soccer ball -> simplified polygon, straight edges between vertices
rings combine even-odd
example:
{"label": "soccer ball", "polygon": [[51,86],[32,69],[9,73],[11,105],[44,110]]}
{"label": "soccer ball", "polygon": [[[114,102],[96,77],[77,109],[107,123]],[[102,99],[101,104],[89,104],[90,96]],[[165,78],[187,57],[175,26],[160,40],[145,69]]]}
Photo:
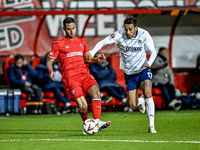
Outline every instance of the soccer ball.
{"label": "soccer ball", "polygon": [[97,120],[93,119],[88,119],[84,121],[83,124],[83,128],[84,132],[90,135],[92,135],[98,132],[99,128],[99,125]]}

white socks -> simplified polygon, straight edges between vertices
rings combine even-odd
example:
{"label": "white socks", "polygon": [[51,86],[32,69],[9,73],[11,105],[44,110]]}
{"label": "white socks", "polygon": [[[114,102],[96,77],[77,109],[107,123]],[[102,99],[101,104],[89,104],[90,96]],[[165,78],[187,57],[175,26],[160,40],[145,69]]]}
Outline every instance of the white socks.
{"label": "white socks", "polygon": [[149,122],[149,126],[153,126],[154,128],[154,120],[155,108],[153,98],[152,97],[150,98],[145,98],[146,104],[146,109]]}

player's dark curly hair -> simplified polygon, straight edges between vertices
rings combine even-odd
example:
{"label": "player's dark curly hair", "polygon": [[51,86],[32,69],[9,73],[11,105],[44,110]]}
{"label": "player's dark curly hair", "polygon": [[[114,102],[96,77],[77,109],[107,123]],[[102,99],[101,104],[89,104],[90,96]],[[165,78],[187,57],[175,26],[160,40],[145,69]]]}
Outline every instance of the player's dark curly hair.
{"label": "player's dark curly hair", "polygon": [[63,21],[63,26],[65,26],[67,24],[71,23],[75,23],[75,19],[71,17],[66,17]]}
{"label": "player's dark curly hair", "polygon": [[20,59],[24,60],[24,56],[23,56],[19,54],[17,55],[16,55],[14,59],[15,61],[15,62]]}
{"label": "player's dark curly hair", "polygon": [[124,20],[124,24],[133,24],[135,28],[137,26],[137,22],[136,18],[135,18],[131,16],[132,17],[128,17]]}

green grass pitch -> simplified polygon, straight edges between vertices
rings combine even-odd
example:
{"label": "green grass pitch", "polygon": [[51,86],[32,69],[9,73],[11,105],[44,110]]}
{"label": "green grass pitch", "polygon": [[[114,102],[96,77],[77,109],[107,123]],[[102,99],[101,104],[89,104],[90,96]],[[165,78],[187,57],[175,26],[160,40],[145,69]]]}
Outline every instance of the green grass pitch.
{"label": "green grass pitch", "polygon": [[[82,130],[82,122],[79,114],[53,115],[30,115],[8,116],[0,116],[0,150],[69,150],[79,150],[83,149],[90,150],[149,150],[163,150],[168,149],[172,150],[176,149],[185,150],[200,150],[200,110],[184,110],[180,111],[156,111],[155,123],[158,134],[152,134],[148,133],[148,119],[146,114],[140,114],[137,110],[131,113],[123,112],[103,112],[102,115],[101,120],[106,121],[110,120],[112,123],[110,127],[100,131],[94,135],[83,135]],[[92,118],[92,113],[89,113],[89,118]]]}

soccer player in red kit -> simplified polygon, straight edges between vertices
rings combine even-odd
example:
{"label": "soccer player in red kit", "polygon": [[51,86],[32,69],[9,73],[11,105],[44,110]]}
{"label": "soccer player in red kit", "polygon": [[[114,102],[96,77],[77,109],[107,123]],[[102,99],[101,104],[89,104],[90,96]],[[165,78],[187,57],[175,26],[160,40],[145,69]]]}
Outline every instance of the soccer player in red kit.
{"label": "soccer player in red kit", "polygon": [[47,63],[47,68],[50,74],[50,78],[54,81],[55,73],[52,68],[52,65],[55,59],[58,58],[60,62],[62,77],[62,81],[69,99],[72,99],[76,101],[79,107],[79,113],[84,122],[88,117],[88,106],[85,97],[88,93],[92,98],[92,104],[93,118],[98,120],[99,124],[99,130],[106,128],[112,123],[110,121],[106,122],[100,120],[101,112],[101,103],[100,92],[99,87],[96,81],[90,73],[85,63],[95,63],[100,61],[105,60],[105,56],[103,54],[96,58],[88,59],[84,59],[84,54],[89,51],[85,40],[76,36],[76,23],[74,19],[70,17],[68,17],[63,20],[63,29],[66,35],[62,38],[54,42],[52,49],[49,56],[49,60]]}

